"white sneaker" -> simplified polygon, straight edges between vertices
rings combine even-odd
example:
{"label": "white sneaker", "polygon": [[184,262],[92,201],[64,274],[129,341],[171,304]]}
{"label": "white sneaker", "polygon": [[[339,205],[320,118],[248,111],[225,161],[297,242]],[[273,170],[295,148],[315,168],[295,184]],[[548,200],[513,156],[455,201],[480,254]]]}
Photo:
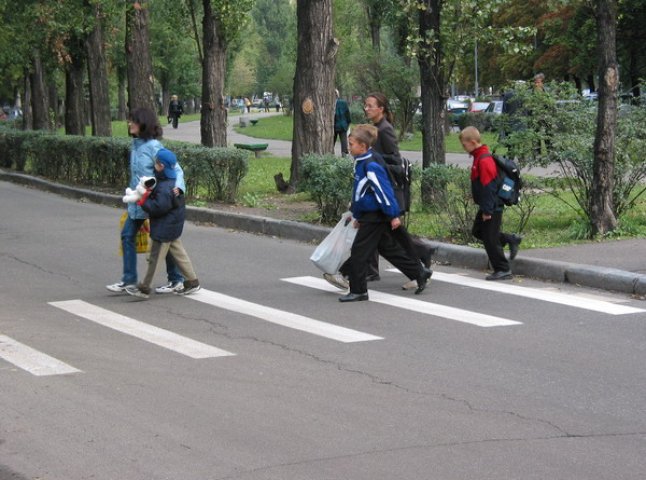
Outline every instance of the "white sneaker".
{"label": "white sneaker", "polygon": [[184,288],[183,282],[169,282],[168,284],[160,286],[155,288],[155,292],[158,294],[173,293],[181,292]]}
{"label": "white sneaker", "polygon": [[134,287],[137,285],[131,284],[127,284],[123,282],[119,282],[114,284],[108,285],[106,287],[109,291],[118,293],[125,292],[128,287]]}
{"label": "white sneaker", "polygon": [[338,274],[333,274],[323,273],[323,277],[327,282],[336,287],[342,290],[349,290],[349,283],[346,278],[342,275],[337,273]]}

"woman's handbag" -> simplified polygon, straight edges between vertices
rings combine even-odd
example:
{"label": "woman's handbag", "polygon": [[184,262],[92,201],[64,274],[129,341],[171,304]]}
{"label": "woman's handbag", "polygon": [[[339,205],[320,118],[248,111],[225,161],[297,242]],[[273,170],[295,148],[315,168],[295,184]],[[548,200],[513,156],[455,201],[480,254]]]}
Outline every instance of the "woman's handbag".
{"label": "woman's handbag", "polygon": [[[143,253],[148,253],[150,250],[151,243],[149,239],[150,228],[148,219],[146,219],[138,231],[135,240],[136,251],[138,254]],[[122,230],[125,222],[128,216],[128,212],[124,212],[120,219],[120,233]],[[123,254],[122,245],[120,241],[119,246],[119,253],[121,257]]]}
{"label": "woman's handbag", "polygon": [[351,212],[347,212],[342,215],[341,219],[328,235],[318,246],[313,253],[310,258],[314,265],[325,273],[332,274],[337,273],[342,264],[350,257],[351,249],[353,243],[356,236],[357,230],[353,225]]}

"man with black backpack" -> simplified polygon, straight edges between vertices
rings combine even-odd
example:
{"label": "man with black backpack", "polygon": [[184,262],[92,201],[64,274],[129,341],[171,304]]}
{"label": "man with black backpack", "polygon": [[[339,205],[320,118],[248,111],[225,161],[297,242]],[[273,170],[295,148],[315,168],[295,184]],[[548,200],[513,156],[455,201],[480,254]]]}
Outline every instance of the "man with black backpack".
{"label": "man with black backpack", "polygon": [[502,233],[501,230],[504,202],[499,193],[502,189],[500,180],[502,176],[496,161],[486,145],[481,143],[480,133],[476,128],[471,126],[461,131],[459,136],[462,146],[473,158],[473,163],[471,171],[471,182],[473,199],[479,207],[472,230],[473,235],[483,242],[489,261],[494,272],[486,277],[486,280],[504,280],[513,278],[509,263],[504,254],[503,247],[509,244],[511,261],[516,257],[522,239],[519,235]]}

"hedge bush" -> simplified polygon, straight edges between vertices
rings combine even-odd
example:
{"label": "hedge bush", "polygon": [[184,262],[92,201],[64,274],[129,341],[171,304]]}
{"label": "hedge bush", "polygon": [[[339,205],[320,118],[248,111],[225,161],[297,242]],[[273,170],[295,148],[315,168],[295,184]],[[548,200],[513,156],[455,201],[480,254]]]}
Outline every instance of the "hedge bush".
{"label": "hedge bush", "polygon": [[[0,129],[0,165],[9,169],[13,164],[17,170],[63,182],[88,186],[98,186],[122,190],[129,184],[129,160],[131,140],[125,138],[101,137],[64,136],[32,131]],[[185,173],[188,198],[201,198],[207,201],[234,202],[239,186],[248,169],[248,153],[237,149],[221,148],[210,148],[177,142],[164,142],[166,146],[175,152]]]}
{"label": "hedge bush", "polygon": [[303,157],[301,163],[301,181],[298,187],[310,194],[312,199],[316,202],[320,217],[320,221],[324,223],[336,223],[340,217],[347,209],[351,197],[353,178],[353,161],[347,157],[338,157],[330,154],[326,155],[317,155],[311,154]]}

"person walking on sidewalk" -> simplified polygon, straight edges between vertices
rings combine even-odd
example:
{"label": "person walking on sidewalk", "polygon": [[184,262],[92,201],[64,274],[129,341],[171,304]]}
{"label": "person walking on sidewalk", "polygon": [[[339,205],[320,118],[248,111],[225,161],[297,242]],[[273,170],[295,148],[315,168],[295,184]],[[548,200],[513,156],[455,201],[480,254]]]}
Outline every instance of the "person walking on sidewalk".
{"label": "person walking on sidewalk", "polygon": [[[135,190],[142,177],[154,177],[154,159],[157,151],[163,147],[158,139],[162,137],[163,132],[156,114],[148,108],[139,108],[132,111],[129,117],[128,124],[129,133],[133,138],[130,156],[130,188]],[[121,239],[123,255],[123,272],[121,281],[107,286],[108,290],[119,293],[124,292],[127,286],[134,286],[137,282],[137,256],[135,244],[136,235],[147,217],[143,209],[134,202],[127,205],[128,215],[121,231]],[[170,253],[166,258],[168,284],[156,288],[156,293],[170,293],[182,288],[184,280]],[[176,168],[175,195],[185,191],[185,184],[181,167],[177,163]]]}
{"label": "person walking on sidewalk", "polygon": [[176,129],[178,128],[178,121],[183,113],[183,108],[182,104],[178,99],[178,95],[172,95],[169,105],[168,112],[168,119],[169,123],[172,123],[172,127]]}
{"label": "person walking on sidewalk", "polygon": [[159,263],[160,258],[165,258],[170,251],[178,267],[186,279],[183,283],[184,288],[176,293],[186,295],[196,292],[201,288],[189,257],[184,248],[180,238],[185,220],[185,201],[183,193],[177,196],[173,191],[177,174],[175,169],[177,162],[175,154],[167,149],[163,148],[157,151],[154,165],[156,182],[154,188],[147,189],[137,203],[150,215],[150,235],[152,242],[148,268],[143,281],[135,286],[129,286],[124,290],[130,295],[147,299],[151,292],[151,284]]}
{"label": "person walking on sidewalk", "polygon": [[431,275],[431,271],[423,266],[419,261],[404,250],[402,246],[392,240],[389,231],[401,228],[400,211],[388,174],[380,162],[374,160],[371,147],[377,138],[377,128],[371,125],[358,125],[353,129],[349,139],[349,150],[355,159],[355,176],[352,194],[351,210],[354,221],[354,226],[358,231],[351,248],[349,282],[350,292],[338,299],[342,302],[368,301],[367,281],[366,276],[369,260],[376,250],[410,279],[416,279],[418,283],[417,295],[424,290]]}
{"label": "person walking on sidewalk", "polygon": [[513,278],[509,263],[504,254],[503,247],[508,244],[510,249],[510,261],[516,257],[522,238],[516,235],[501,232],[504,205],[497,195],[498,187],[497,177],[498,173],[497,167],[487,145],[481,143],[480,132],[474,127],[470,126],[462,130],[458,136],[463,147],[473,158],[473,162],[470,175],[473,199],[479,208],[475,218],[472,230],[473,236],[482,241],[494,272],[486,277],[486,280],[504,280]]}
{"label": "person walking on sidewalk", "polygon": [[348,155],[348,144],[347,133],[351,120],[351,116],[347,101],[340,97],[338,89],[335,89],[336,100],[334,122],[334,144],[336,144],[337,137],[339,138],[342,156],[344,157]]}

